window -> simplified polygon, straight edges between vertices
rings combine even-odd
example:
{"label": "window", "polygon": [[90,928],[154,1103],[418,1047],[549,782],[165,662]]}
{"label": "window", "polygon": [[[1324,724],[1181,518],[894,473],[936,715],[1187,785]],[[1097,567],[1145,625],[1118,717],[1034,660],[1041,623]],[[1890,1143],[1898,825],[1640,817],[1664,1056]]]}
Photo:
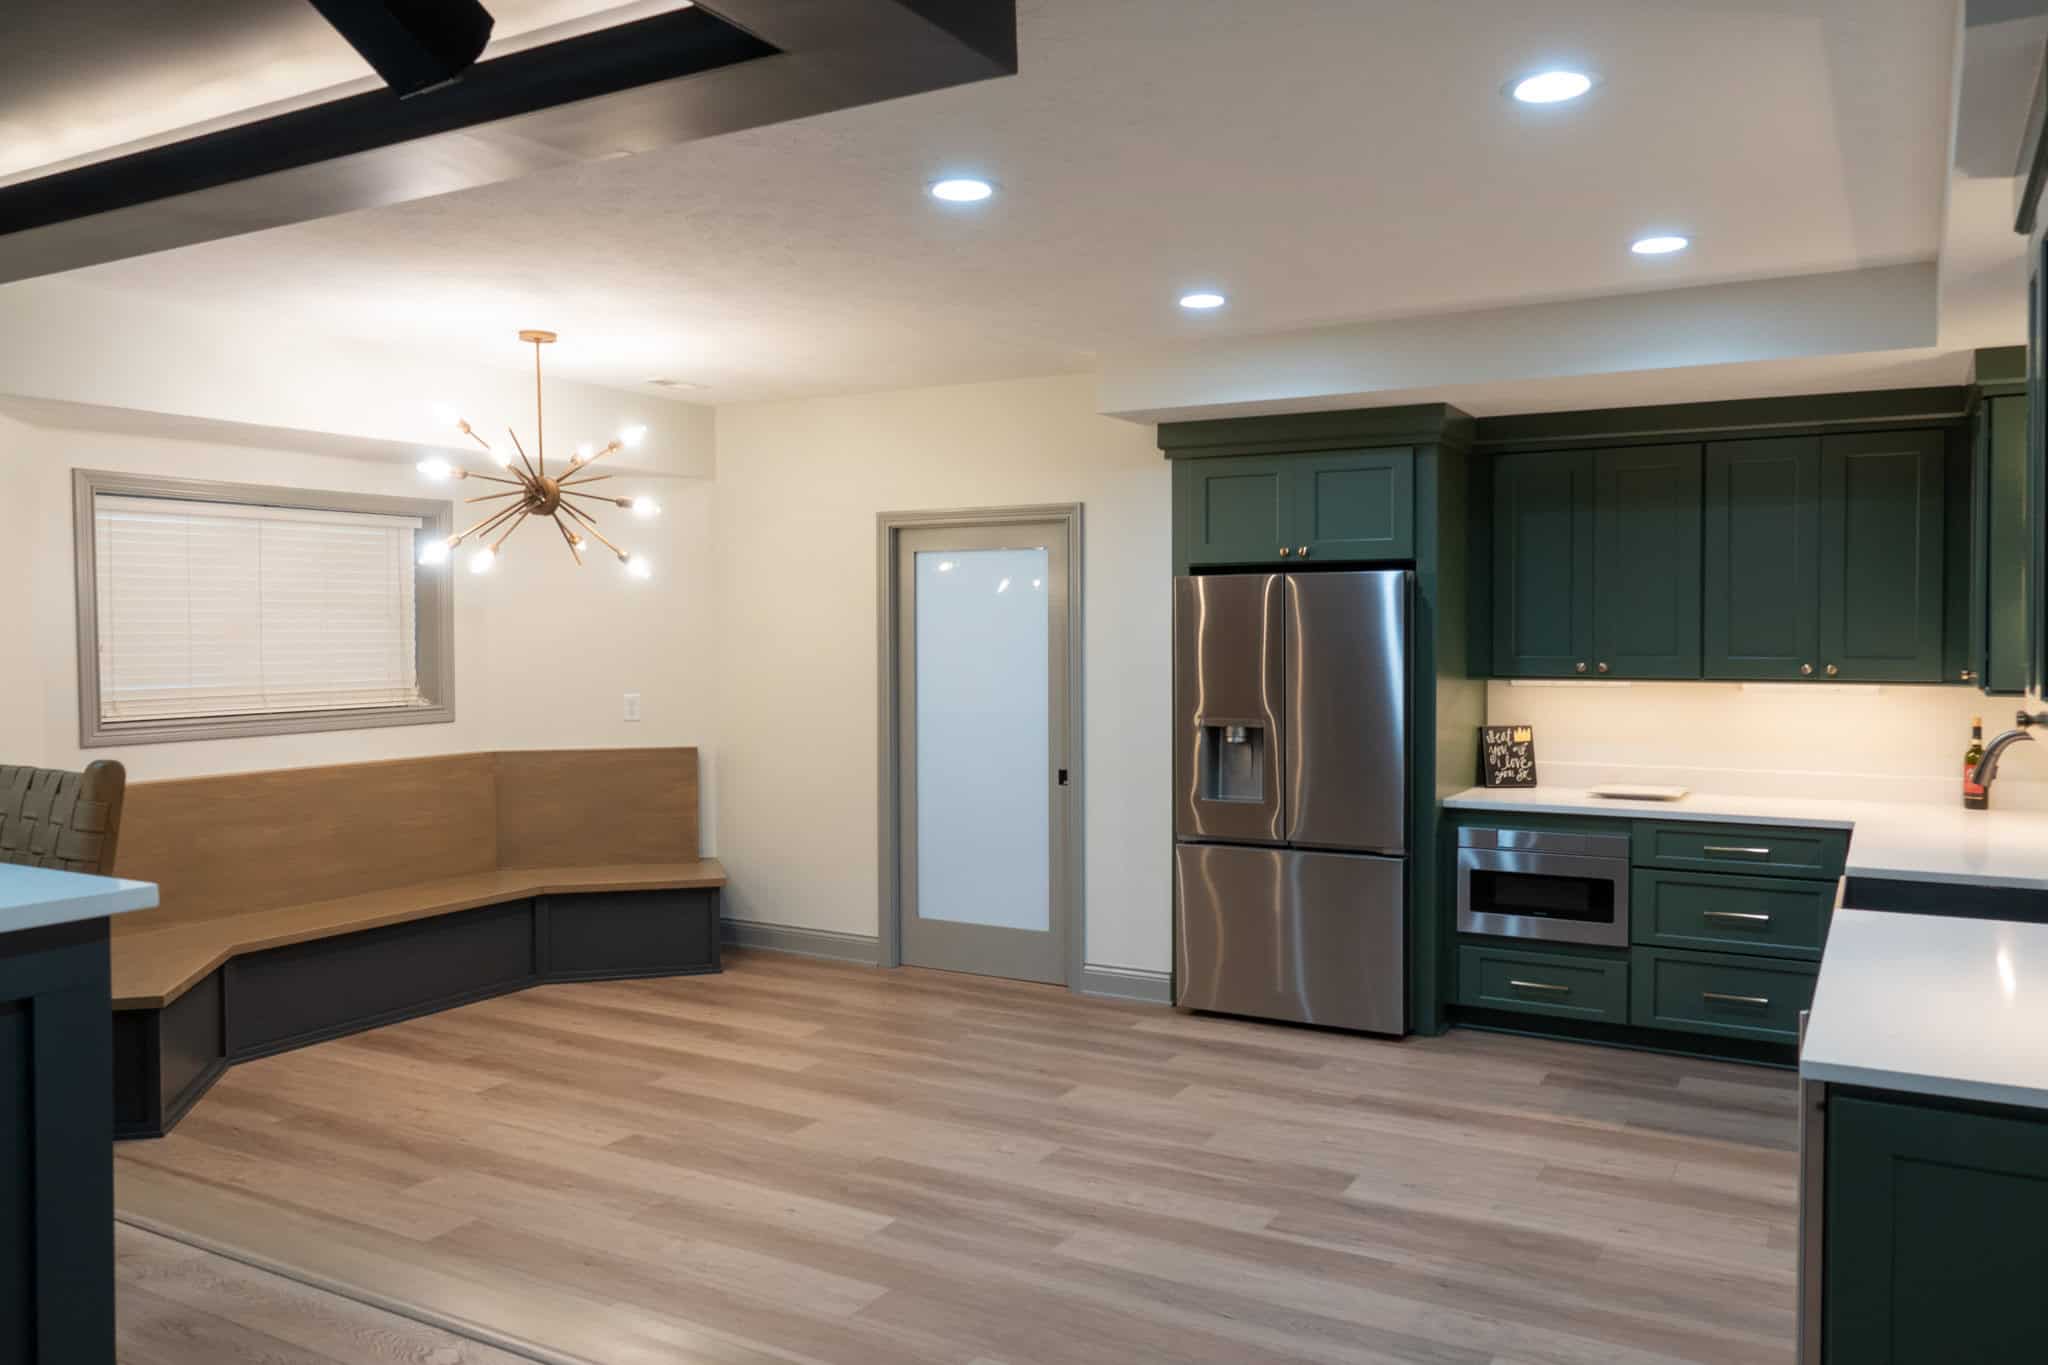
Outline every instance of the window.
{"label": "window", "polygon": [[79,570],[81,744],[87,746],[451,721],[451,609],[444,569],[416,569],[416,542],[449,534],[448,503],[77,471],[75,483]]}

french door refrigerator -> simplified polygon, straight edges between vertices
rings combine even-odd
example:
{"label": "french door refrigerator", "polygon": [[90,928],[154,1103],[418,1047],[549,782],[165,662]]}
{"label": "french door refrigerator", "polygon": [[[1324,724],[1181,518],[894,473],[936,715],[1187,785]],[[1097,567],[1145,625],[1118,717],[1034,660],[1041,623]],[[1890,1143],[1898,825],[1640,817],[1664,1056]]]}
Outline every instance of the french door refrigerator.
{"label": "french door refrigerator", "polygon": [[1410,571],[1182,576],[1176,579],[1174,640],[1176,937],[1175,1000],[1180,1007],[1394,1034],[1405,1031],[1405,905],[1407,854]]}

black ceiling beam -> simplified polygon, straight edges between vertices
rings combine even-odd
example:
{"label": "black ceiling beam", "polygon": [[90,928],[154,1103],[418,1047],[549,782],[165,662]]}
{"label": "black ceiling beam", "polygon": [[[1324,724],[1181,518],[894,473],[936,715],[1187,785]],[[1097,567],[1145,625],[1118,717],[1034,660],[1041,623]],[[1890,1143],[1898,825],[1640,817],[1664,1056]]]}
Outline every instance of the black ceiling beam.
{"label": "black ceiling beam", "polygon": [[302,221],[504,181],[549,168],[667,145],[1015,73],[1015,0],[713,0],[699,5],[476,63],[454,84],[408,100],[389,89],[335,100],[0,188],[0,282],[44,275]]}
{"label": "black ceiling beam", "polygon": [[309,0],[312,5],[368,63],[383,81],[403,98],[423,93],[450,83],[475,62],[488,42],[494,26],[493,16],[476,0]]}

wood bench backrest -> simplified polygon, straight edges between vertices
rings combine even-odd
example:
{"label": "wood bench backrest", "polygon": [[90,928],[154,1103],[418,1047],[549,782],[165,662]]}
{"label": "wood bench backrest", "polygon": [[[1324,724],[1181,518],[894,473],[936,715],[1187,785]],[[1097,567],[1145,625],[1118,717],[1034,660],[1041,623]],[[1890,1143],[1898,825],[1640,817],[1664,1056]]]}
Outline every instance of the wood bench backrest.
{"label": "wood bench backrest", "polygon": [[438,756],[131,784],[115,872],[159,884],[161,906],[115,919],[117,935],[505,868],[683,861],[698,857],[697,751],[693,748],[513,751]]}

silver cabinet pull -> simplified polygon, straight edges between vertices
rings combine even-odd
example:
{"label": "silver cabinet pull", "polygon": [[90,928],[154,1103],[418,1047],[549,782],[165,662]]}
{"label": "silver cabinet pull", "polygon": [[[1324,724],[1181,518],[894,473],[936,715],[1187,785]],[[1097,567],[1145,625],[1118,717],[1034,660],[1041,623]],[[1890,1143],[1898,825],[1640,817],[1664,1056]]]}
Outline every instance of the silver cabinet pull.
{"label": "silver cabinet pull", "polygon": [[1803,663],[1799,670],[1802,676],[1810,676],[1814,670],[1812,663]]}
{"label": "silver cabinet pull", "polygon": [[1597,663],[1597,671],[1602,674],[1609,672],[1609,664],[1605,661]]}
{"label": "silver cabinet pull", "polygon": [[1769,913],[1749,912],[1737,912],[1721,910],[1708,910],[1703,912],[1703,918],[1715,920],[1768,924],[1773,920]]}
{"label": "silver cabinet pull", "polygon": [[1509,979],[1510,988],[1568,994],[1572,988],[1567,986],[1521,980]]}
{"label": "silver cabinet pull", "polygon": [[1838,675],[1839,671],[1838,667],[1834,664],[1828,664],[1825,669],[1826,675],[1832,677]]}
{"label": "silver cabinet pull", "polygon": [[1712,992],[1702,992],[1702,1001],[1712,1001],[1761,1007],[1768,1007],[1771,1003],[1768,997],[1753,996]]}
{"label": "silver cabinet pull", "polygon": [[1725,854],[1755,856],[1769,856],[1772,851],[1769,847],[1755,846],[1703,846],[1703,852],[1710,854]]}
{"label": "silver cabinet pull", "polygon": [[1588,668],[1587,662],[1581,661],[1575,664],[1575,671],[1579,673],[1585,673]]}
{"label": "silver cabinet pull", "polygon": [[1278,549],[1280,557],[1285,558],[1290,557],[1292,552],[1291,547],[1283,546]]}
{"label": "silver cabinet pull", "polygon": [[1304,545],[1297,549],[1296,557],[1303,559],[1309,557],[1310,551],[1310,546]]}

